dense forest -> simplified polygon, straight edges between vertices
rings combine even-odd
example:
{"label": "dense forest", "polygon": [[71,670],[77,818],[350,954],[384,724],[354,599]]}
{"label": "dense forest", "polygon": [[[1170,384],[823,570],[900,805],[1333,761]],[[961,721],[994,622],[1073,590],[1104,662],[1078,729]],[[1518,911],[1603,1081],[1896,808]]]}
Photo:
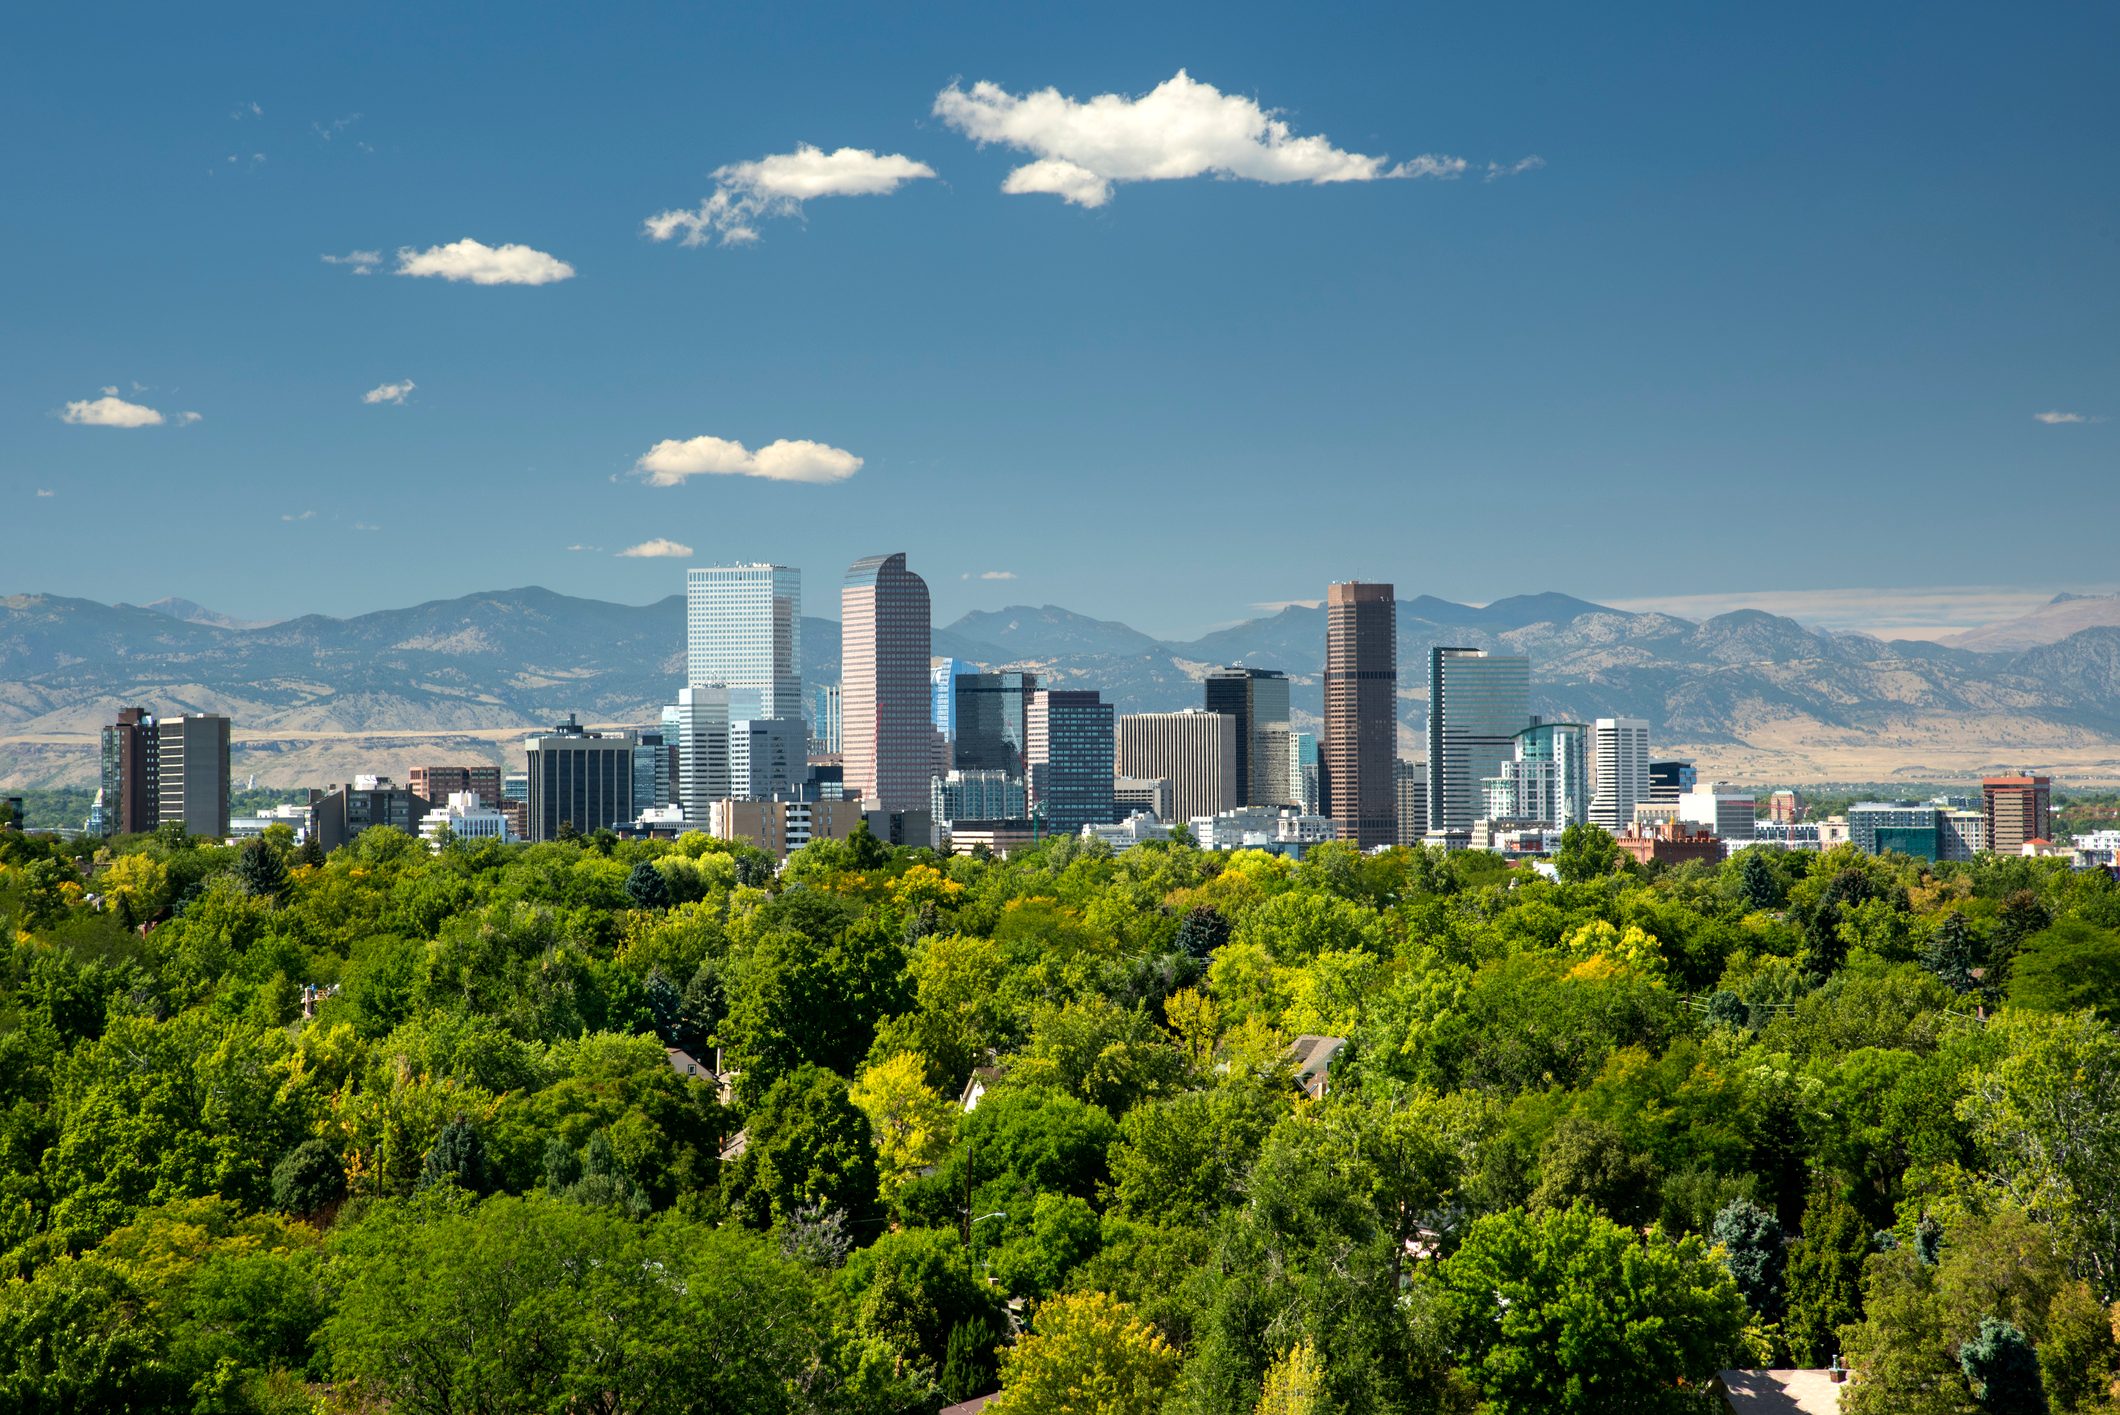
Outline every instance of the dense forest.
{"label": "dense forest", "polygon": [[[1315,848],[1306,858],[1056,841],[1004,861],[851,842],[814,843],[786,863],[707,837],[427,849],[380,828],[326,859],[282,833],[234,849],[169,833],[92,845],[0,834],[0,1409],[24,1412],[923,1412],[999,1389],[991,1415],[1710,1410],[1721,1367],[1849,1364],[1848,1409],[1879,1414],[2119,1410],[2120,884],[2049,860],[1924,861],[1747,850],[1723,866],[1641,871],[1594,828],[1574,828],[1550,878],[1484,854]],[[1297,1037],[1346,1039],[1316,1096],[1295,1072]]]}

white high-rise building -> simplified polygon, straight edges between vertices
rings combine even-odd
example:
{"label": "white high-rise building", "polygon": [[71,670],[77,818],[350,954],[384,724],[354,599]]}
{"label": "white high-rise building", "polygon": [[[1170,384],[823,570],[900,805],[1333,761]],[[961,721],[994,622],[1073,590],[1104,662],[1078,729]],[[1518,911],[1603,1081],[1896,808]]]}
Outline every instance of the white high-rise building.
{"label": "white high-rise building", "polygon": [[1597,718],[1592,725],[1590,821],[1617,836],[1633,825],[1636,805],[1650,800],[1649,769],[1649,726],[1645,720],[1628,718]]}
{"label": "white high-rise building", "polygon": [[801,682],[801,571],[769,563],[691,568],[687,574],[687,685],[727,687],[731,719],[799,719],[803,716]]}
{"label": "white high-rise building", "polygon": [[1236,782],[1237,733],[1234,717],[1194,708],[1176,712],[1127,714],[1117,717],[1116,776],[1167,779],[1172,783],[1172,811],[1177,820],[1216,815],[1238,805]]}
{"label": "white high-rise building", "polygon": [[666,722],[673,711],[676,717],[680,799],[689,821],[704,822],[710,802],[730,797],[730,690],[720,685],[694,685],[680,689],[676,706],[665,713]]}

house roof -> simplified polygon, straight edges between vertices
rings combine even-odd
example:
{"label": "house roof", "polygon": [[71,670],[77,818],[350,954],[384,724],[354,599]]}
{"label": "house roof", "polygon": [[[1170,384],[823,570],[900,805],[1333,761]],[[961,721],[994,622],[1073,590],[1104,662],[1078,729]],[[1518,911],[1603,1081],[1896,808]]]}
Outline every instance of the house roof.
{"label": "house roof", "polygon": [[1299,1082],[1307,1093],[1314,1097],[1322,1096],[1330,1063],[1347,1045],[1346,1038],[1309,1034],[1298,1035],[1288,1050]]}
{"label": "house roof", "polygon": [[998,1391],[943,1408],[938,1415],[976,1415],[998,1396]]}

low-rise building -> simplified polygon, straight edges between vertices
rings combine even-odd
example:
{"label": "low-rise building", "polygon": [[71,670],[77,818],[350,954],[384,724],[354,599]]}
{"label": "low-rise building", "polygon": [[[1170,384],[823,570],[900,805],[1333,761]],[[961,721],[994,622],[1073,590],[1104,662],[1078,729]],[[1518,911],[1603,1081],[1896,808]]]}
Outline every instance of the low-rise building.
{"label": "low-rise building", "polygon": [[1172,818],[1173,786],[1168,778],[1147,778],[1127,776],[1116,776],[1113,783],[1113,804],[1115,813],[1122,818],[1142,811],[1166,822]]}
{"label": "low-rise building", "polygon": [[1188,824],[1196,845],[1206,850],[1265,849],[1292,846],[1301,848],[1338,838],[1336,823],[1327,817],[1305,814],[1291,807],[1247,806],[1209,816],[1194,817]]}
{"label": "low-rise building", "polygon": [[431,849],[440,849],[445,837],[468,842],[512,842],[515,838],[506,813],[486,805],[476,791],[450,792],[443,803],[427,812],[419,822],[418,833]]}
{"label": "low-rise building", "polygon": [[1711,830],[1692,828],[1684,821],[1674,821],[1658,826],[1653,833],[1645,835],[1631,831],[1616,838],[1616,845],[1639,863],[1659,863],[1680,864],[1692,861],[1717,864],[1724,858],[1724,841]]}
{"label": "low-rise building", "polygon": [[1080,833],[1086,839],[1101,841],[1116,850],[1124,850],[1138,844],[1155,841],[1168,842],[1173,838],[1173,827],[1144,813],[1137,812],[1120,823],[1086,823]]}
{"label": "low-rise building", "polygon": [[385,825],[413,837],[432,803],[384,775],[358,775],[352,782],[321,791],[311,790],[309,803],[315,836],[321,848],[328,853],[350,843],[366,830]]}
{"label": "low-rise building", "polygon": [[1754,838],[1757,809],[1756,799],[1753,793],[1710,781],[1678,796],[1679,820],[1707,829],[1732,845],[1748,843]]}
{"label": "low-rise building", "polygon": [[983,846],[997,857],[1036,844],[1039,838],[1035,821],[1021,819],[977,820],[973,818],[949,821],[945,833],[954,851],[965,852]]}
{"label": "low-rise building", "polygon": [[841,801],[750,801],[725,798],[711,803],[706,824],[707,833],[714,837],[751,843],[780,859],[817,839],[848,840],[862,816],[858,803]]}

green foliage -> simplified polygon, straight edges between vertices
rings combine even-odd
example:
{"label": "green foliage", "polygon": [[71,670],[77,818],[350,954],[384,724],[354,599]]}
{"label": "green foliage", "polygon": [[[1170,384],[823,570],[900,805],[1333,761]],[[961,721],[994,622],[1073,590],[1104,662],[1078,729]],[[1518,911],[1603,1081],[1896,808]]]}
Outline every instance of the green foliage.
{"label": "green foliage", "polygon": [[1697,1238],[1639,1237],[1580,1206],[1533,1216],[1519,1210],[1484,1217],[1473,1224],[1462,1247],[1436,1270],[1448,1320],[1467,1354],[1466,1373],[1496,1415],[1530,1415],[1534,1412],[1678,1411],[1699,1409],[1697,1391],[1734,1356],[1745,1307],[1730,1276]]}
{"label": "green foliage", "polygon": [[312,1214],[343,1197],[346,1189],[344,1168],[338,1155],[325,1140],[312,1138],[296,1146],[280,1159],[271,1172],[272,1205],[283,1212],[303,1216]]}
{"label": "green foliage", "polygon": [[2120,1021],[2120,932],[2097,927],[2081,919],[2065,919],[2023,940],[2009,968],[2008,999],[2013,1006],[2039,1012],[2062,1013],[2090,1009],[2106,1022]]}
{"label": "green foliage", "polygon": [[1982,1411],[1998,1415],[2044,1415],[2048,1408],[2037,1359],[2030,1341],[2014,1324],[1992,1317],[1983,1318],[1976,1334],[1961,1345],[1959,1359],[1964,1375]]}
{"label": "green foliage", "polygon": [[1563,831],[1560,844],[1553,857],[1554,866],[1563,884],[1579,884],[1612,874],[1622,868],[1625,857],[1609,832],[1596,825],[1579,822],[1568,825]]}
{"label": "green foliage", "polygon": [[1862,1317],[1861,1268],[1871,1245],[1870,1232],[1855,1209],[1836,1193],[1822,1187],[1814,1190],[1804,1213],[1801,1233],[1789,1247],[1786,1286],[1788,1310],[1787,1337],[1801,1365],[1824,1366],[1840,1354],[1839,1330]]}
{"label": "green foliage", "polygon": [[1748,1200],[1738,1198],[1717,1213],[1710,1235],[1750,1309],[1765,1322],[1779,1322],[1782,1312],[1784,1266],[1784,1231],[1775,1217]]}
{"label": "green foliage", "polygon": [[807,1063],[776,1083],[749,1117],[745,1152],[722,1173],[722,1194],[730,1210],[751,1225],[763,1228],[784,1220],[806,1205],[844,1211],[859,1230],[874,1223],[879,1178],[868,1118],[852,1103],[843,1077]]}

